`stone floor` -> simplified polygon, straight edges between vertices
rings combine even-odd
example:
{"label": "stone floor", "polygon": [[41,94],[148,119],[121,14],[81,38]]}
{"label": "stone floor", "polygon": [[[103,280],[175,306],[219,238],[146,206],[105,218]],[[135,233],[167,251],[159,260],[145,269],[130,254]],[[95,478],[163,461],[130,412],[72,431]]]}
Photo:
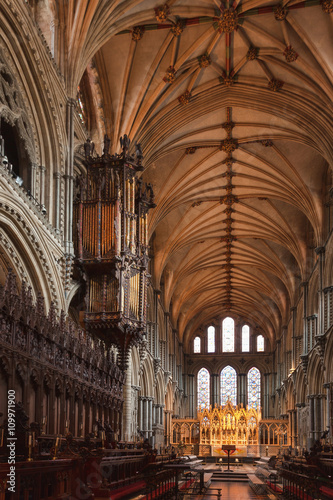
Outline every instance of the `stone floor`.
{"label": "stone floor", "polygon": [[[183,500],[218,500],[218,490],[221,490],[221,500],[273,500],[277,497],[273,495],[256,495],[248,483],[229,481],[213,481],[205,494],[193,496],[185,496]],[[232,469],[236,472],[253,473],[255,469],[252,464],[245,464],[236,468],[234,463]],[[211,464],[204,465],[204,469],[213,469],[220,470],[219,466]],[[223,464],[222,470],[227,471],[227,466]]]}
{"label": "stone floor", "polygon": [[214,482],[210,487],[207,492],[207,494],[198,496],[198,500],[200,499],[205,500],[215,500],[219,497],[210,495],[214,494],[218,494],[218,489],[221,489],[221,500],[255,500],[267,498],[266,496],[257,496],[248,484],[244,483],[228,482]]}

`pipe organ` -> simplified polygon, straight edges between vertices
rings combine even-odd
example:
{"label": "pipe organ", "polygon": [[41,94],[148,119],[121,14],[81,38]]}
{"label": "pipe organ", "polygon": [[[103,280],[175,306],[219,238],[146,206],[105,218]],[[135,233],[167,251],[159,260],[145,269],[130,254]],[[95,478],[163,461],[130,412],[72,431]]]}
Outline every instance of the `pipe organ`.
{"label": "pipe organ", "polygon": [[129,155],[130,142],[126,135],[121,140],[122,154],[109,155],[108,150],[109,138],[105,138],[104,151],[102,156],[92,156],[92,144],[89,140],[85,143],[86,173],[77,180],[77,195],[74,205],[74,242],[77,261],[87,285],[86,304],[84,319],[87,329],[93,331],[105,340],[118,345],[123,366],[125,366],[129,347],[141,340],[146,324],[146,309],[148,254],[148,211],[155,206],[153,190],[150,184],[144,184],[137,174],[143,170],[141,147],[137,144],[135,155]]}

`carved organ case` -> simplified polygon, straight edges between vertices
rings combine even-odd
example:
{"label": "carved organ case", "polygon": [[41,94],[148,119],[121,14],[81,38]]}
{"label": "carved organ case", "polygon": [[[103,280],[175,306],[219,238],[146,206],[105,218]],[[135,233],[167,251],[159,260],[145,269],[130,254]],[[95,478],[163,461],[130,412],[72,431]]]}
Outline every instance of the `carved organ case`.
{"label": "carved organ case", "polygon": [[89,143],[85,144],[87,174],[80,176],[77,183],[78,189],[77,197],[74,203],[75,243],[75,250],[78,262],[81,267],[87,286],[85,320],[88,329],[119,346],[123,355],[130,345],[140,340],[146,324],[146,295],[148,271],[148,226],[147,217],[149,209],[154,207],[154,197],[151,185],[144,185],[137,173],[143,170],[141,149],[138,145],[135,157],[128,154],[129,140],[126,135],[121,140],[122,154],[110,155],[104,151],[102,156],[92,157]]}

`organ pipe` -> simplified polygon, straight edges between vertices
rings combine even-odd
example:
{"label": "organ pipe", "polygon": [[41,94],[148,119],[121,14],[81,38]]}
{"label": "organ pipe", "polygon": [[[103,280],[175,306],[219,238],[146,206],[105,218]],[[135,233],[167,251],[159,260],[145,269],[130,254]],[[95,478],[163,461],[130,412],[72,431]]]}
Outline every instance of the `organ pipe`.
{"label": "organ pipe", "polygon": [[129,155],[130,140],[125,136],[121,139],[122,153],[113,155],[92,156],[91,142],[87,141],[84,145],[86,173],[77,178],[77,194],[74,204],[74,243],[77,262],[87,285],[86,309],[84,319],[88,329],[92,329],[103,338],[110,336],[110,340],[122,347],[123,331],[131,332],[126,342],[132,342],[131,335],[139,340],[145,328],[146,314],[146,293],[148,266],[148,211],[155,206],[152,186],[143,183],[139,175],[143,168],[141,162],[143,158],[140,145],[136,145],[135,155]]}

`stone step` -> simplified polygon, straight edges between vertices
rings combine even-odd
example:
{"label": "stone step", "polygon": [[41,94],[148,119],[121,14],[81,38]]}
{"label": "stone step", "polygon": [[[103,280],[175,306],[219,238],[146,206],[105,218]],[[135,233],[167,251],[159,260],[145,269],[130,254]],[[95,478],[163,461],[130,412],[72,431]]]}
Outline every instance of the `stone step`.
{"label": "stone step", "polygon": [[248,482],[248,478],[246,473],[225,471],[226,472],[219,471],[215,471],[213,474],[212,479],[211,477],[212,482],[217,481],[224,482],[228,481],[235,482]]}
{"label": "stone step", "polygon": [[212,484],[214,482],[241,482],[248,483],[248,479],[246,478],[240,478],[229,476],[231,477],[215,477],[217,478],[212,477],[211,480]]}

